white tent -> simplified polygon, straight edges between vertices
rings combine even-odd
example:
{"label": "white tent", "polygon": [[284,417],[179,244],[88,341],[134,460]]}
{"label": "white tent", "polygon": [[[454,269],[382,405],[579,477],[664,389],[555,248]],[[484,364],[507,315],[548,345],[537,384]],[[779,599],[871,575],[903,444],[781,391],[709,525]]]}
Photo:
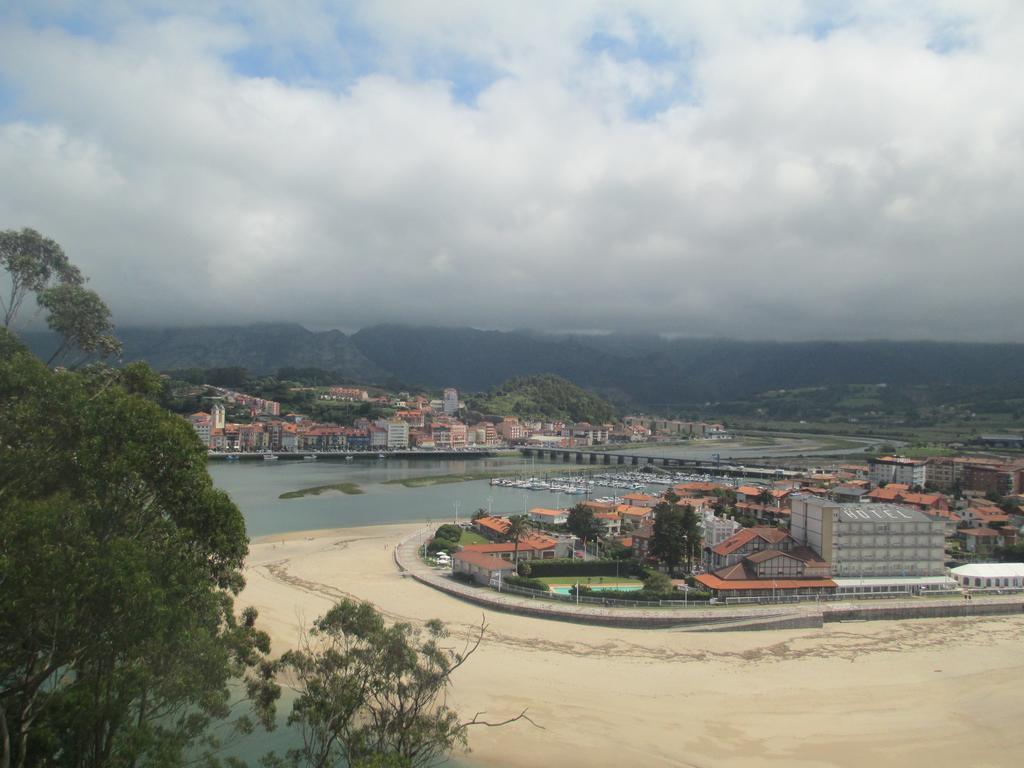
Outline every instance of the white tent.
{"label": "white tent", "polygon": [[963,588],[1024,588],[1024,563],[975,563],[961,566],[951,569],[950,573]]}

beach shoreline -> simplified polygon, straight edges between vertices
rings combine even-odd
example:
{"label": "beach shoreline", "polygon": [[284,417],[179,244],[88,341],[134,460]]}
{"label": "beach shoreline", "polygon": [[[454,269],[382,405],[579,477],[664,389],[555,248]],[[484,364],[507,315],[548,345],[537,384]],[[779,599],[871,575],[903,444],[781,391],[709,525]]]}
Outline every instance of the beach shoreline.
{"label": "beach shoreline", "polygon": [[417,624],[438,617],[451,628],[454,643],[471,635],[483,620],[488,628],[478,653],[456,676],[450,702],[462,713],[484,711],[497,720],[526,708],[543,730],[521,723],[498,729],[475,729],[470,734],[470,763],[493,766],[582,765],[820,766],[900,763],[907,766],[1016,765],[1024,740],[1013,724],[1024,714],[1022,637],[1024,617],[907,620],[827,625],[820,629],[722,633],[696,633],[587,626],[486,611],[402,576],[393,561],[395,545],[424,526],[420,522],[283,533],[253,539],[246,567],[247,586],[237,604],[259,609],[259,625],[271,635],[275,655],[294,647],[301,630],[343,596],[373,602],[387,618]]}

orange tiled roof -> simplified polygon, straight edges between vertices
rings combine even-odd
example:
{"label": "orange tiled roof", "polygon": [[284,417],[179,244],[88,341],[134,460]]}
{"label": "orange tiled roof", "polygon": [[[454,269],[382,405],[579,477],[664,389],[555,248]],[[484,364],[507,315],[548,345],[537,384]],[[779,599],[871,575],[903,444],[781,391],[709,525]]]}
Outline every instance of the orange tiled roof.
{"label": "orange tiled roof", "polygon": [[462,550],[454,554],[453,560],[464,561],[482,568],[492,571],[499,570],[503,571],[514,570],[515,566],[511,563],[500,558],[493,557],[483,553]]}
{"label": "orange tiled roof", "polygon": [[770,544],[776,544],[787,538],[788,534],[780,529],[763,526],[742,529],[712,548],[713,552],[723,556],[733,553],[749,542],[756,538],[761,538]]}
{"label": "orange tiled roof", "polygon": [[836,583],[832,580],[827,578],[815,579],[798,579],[768,578],[752,580],[724,580],[712,574],[701,574],[696,576],[695,580],[711,589],[722,591],[760,589],[773,589],[780,590],[815,587],[837,587]]}

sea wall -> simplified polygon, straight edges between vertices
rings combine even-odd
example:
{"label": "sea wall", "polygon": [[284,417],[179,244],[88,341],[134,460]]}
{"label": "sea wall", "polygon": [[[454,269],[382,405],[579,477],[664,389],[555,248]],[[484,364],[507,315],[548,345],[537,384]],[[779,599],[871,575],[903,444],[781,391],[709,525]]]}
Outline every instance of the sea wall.
{"label": "sea wall", "polygon": [[1016,614],[1024,612],[1024,598],[1016,597],[1007,597],[982,600],[967,600],[961,599],[931,603],[923,601],[917,604],[882,605],[876,604],[861,606],[847,604],[827,606],[824,610],[824,622],[916,619],[927,618],[961,617]]}

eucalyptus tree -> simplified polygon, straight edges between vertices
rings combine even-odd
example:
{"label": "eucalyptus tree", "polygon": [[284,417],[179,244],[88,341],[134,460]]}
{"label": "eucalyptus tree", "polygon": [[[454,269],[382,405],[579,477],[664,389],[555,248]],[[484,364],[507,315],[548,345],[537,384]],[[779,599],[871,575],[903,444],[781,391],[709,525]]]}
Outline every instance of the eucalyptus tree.
{"label": "eucalyptus tree", "polygon": [[[267,636],[256,628],[254,611],[235,612],[234,599],[243,585],[242,566],[248,548],[242,514],[226,495],[212,486],[203,449],[190,425],[152,403],[159,380],[142,365],[118,371],[97,367],[74,373],[49,371],[5,331],[0,331],[0,768],[45,764],[70,768],[151,763],[181,765],[189,755],[214,754],[220,733],[250,730],[257,720],[271,726],[276,692]],[[233,698],[240,692],[252,702],[252,716],[232,716]]]}
{"label": "eucalyptus tree", "polygon": [[345,599],[337,604],[315,623],[298,650],[288,652],[281,659],[281,667],[296,695],[288,722],[301,734],[302,746],[267,762],[272,766],[292,766],[368,768],[419,768],[438,764],[454,750],[466,747],[469,729],[475,726],[502,726],[522,719],[536,725],[524,711],[501,722],[482,720],[482,712],[464,719],[447,704],[453,674],[478,650],[487,626],[482,624],[463,641],[455,645],[443,623],[432,619],[419,628],[405,622],[388,624],[373,606]]}

